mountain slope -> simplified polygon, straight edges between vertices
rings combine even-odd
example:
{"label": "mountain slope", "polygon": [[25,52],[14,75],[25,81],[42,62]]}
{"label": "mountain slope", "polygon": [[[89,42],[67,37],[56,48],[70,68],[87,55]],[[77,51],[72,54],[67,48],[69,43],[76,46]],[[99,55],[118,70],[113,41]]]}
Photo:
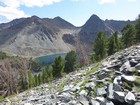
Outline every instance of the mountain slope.
{"label": "mountain slope", "polygon": [[101,31],[106,33],[107,36],[109,36],[113,34],[113,33],[117,31],[120,35],[121,33],[121,31],[126,24],[133,24],[136,22],[134,21],[123,21],[109,20],[105,20],[105,21],[101,19],[96,15],[93,14],[88,20],[81,28],[80,32],[78,33],[79,35],[79,39],[81,43],[84,47],[82,49],[86,51],[84,55],[82,56],[90,55],[88,54],[92,53],[93,43],[95,39],[99,32],[101,32]]}
{"label": "mountain slope", "polygon": [[51,54],[56,53],[62,53],[70,51],[73,47],[66,43],[65,44],[62,38],[63,34],[66,34],[73,33],[75,26],[67,22],[59,17],[52,19],[42,19],[36,16],[32,16],[32,17],[24,19],[23,21],[11,26],[4,29],[0,31],[0,46],[3,51],[17,55],[30,56],[35,56]]}
{"label": "mountain slope", "polygon": [[116,53],[115,54],[108,57],[99,63],[97,64],[93,64],[89,66],[81,68],[78,70],[74,72],[70,73],[59,79],[53,81],[34,88],[32,89],[19,94],[18,95],[11,98],[6,98],[6,100],[2,103],[3,105],[8,104],[17,105],[21,105],[26,104],[24,105],[40,104],[53,105],[51,104],[66,105],[103,105],[101,104],[110,105],[139,105],[140,103],[139,91],[140,91],[139,87],[140,85],[140,76],[139,78],[140,72],[139,73],[140,67],[140,58],[138,58],[140,55],[140,46],[133,46],[129,48],[128,48]]}
{"label": "mountain slope", "polygon": [[107,35],[111,35],[112,33],[116,31],[120,31],[125,24],[129,23],[133,24],[135,22],[127,21],[122,21],[108,20],[104,21],[99,18],[98,16],[94,15],[92,15],[89,19],[84,25],[80,27],[76,27],[70,23],[66,21],[60,17],[55,17],[54,19],[44,18],[40,18],[36,16],[34,16],[26,18],[16,19],[8,23],[0,24],[0,50],[1,50],[10,54],[15,55],[34,57],[39,56],[54,54],[59,53],[66,53],[71,50],[77,50],[78,53],[82,52],[83,53],[81,56],[84,56],[88,54],[83,54],[87,53],[91,52],[93,42],[97,35],[100,31],[106,32]]}
{"label": "mountain slope", "polygon": [[110,35],[112,34],[113,30],[111,28],[107,27],[105,23],[104,24],[104,20],[103,22],[97,15],[92,15],[89,19],[82,27],[80,33],[79,31],[80,39],[82,42],[84,42],[82,41],[89,43],[93,43],[93,41],[97,35],[98,33],[98,32],[102,31]]}
{"label": "mountain slope", "polygon": [[109,26],[109,27],[115,31],[119,31],[120,32],[123,28],[125,25],[130,24],[135,24],[135,21],[128,21],[130,20],[126,21],[120,21],[110,20],[106,20],[103,22]]}

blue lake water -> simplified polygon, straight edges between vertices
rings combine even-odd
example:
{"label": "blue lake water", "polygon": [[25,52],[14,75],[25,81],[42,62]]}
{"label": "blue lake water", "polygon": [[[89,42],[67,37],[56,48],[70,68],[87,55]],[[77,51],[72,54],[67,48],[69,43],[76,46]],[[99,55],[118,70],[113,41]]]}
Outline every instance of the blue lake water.
{"label": "blue lake water", "polygon": [[36,62],[42,65],[52,64],[54,61],[56,57],[60,56],[64,59],[65,59],[66,53],[62,53],[60,54],[56,54],[43,56],[37,57],[35,60]]}

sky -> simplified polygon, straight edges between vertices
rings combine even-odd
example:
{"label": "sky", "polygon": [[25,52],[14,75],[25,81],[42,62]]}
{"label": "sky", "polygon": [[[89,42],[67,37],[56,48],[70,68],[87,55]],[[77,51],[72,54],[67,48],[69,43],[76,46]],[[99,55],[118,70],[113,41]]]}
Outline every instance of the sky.
{"label": "sky", "polygon": [[95,14],[101,18],[103,20],[107,19],[122,20],[135,20],[138,16],[140,13],[140,0],[0,0],[0,23],[3,23],[8,22],[14,19],[24,17],[29,17],[35,15],[41,18],[53,18],[57,16],[59,16],[69,22],[76,26],[81,26],[89,19],[91,15]]}

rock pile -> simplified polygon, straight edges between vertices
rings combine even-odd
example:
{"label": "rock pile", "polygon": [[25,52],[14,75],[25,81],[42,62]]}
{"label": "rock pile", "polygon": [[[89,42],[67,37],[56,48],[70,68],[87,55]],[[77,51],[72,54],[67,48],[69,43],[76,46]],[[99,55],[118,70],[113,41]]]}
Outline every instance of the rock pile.
{"label": "rock pile", "polygon": [[37,87],[31,90],[26,91],[22,93],[21,93],[14,97],[9,99],[7,98],[3,103],[2,101],[1,105],[7,104],[6,105],[12,104],[13,105],[140,105],[140,46],[135,46],[126,49],[116,53],[113,55],[108,57],[101,62],[97,64],[89,65],[91,66],[84,67],[74,72],[73,72],[58,80],[55,80],[51,82]]}

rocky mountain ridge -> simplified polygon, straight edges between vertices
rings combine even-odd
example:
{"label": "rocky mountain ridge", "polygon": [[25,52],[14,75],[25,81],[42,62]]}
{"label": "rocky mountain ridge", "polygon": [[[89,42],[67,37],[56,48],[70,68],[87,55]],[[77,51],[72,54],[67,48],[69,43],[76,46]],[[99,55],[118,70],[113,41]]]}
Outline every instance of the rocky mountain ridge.
{"label": "rocky mountain ridge", "polygon": [[88,21],[82,26],[81,27],[77,27],[66,21],[60,17],[55,17],[54,19],[44,18],[40,18],[36,16],[34,16],[26,18],[16,19],[8,23],[6,23],[0,24],[0,50],[9,53],[9,54],[30,57],[34,57],[53,54],[60,53],[66,53],[70,51],[71,50],[77,50],[81,52],[81,50],[85,50],[90,53],[92,47],[91,47],[93,42],[96,37],[98,32],[100,31],[104,31],[105,32],[109,35],[116,31],[120,31],[124,25],[129,23],[132,24],[135,22],[129,21],[122,21],[120,22],[112,20],[108,20],[104,21],[99,18],[98,16],[94,15],[92,15]]}
{"label": "rocky mountain ridge", "polygon": [[96,64],[93,64],[86,67],[80,68],[76,71],[69,74],[61,78],[34,88],[34,89],[29,90],[19,94],[17,96],[10,98],[6,98],[6,100],[5,101],[1,103],[1,105],[5,104],[20,105],[38,105],[36,104],[43,105],[139,105],[140,103],[140,88],[139,90],[140,84],[140,45],[136,45],[138,46],[133,46],[131,47],[115,53],[115,54],[110,56],[106,58],[102,61]]}

